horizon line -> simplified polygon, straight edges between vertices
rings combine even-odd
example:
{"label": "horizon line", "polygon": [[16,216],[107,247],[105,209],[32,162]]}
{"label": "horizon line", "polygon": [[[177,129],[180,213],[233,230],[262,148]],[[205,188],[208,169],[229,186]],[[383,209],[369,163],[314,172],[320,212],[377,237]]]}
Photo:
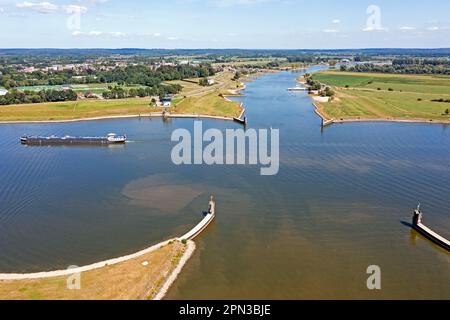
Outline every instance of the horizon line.
{"label": "horizon line", "polygon": [[249,50],[258,51],[271,50],[294,51],[304,50],[311,51],[322,51],[331,50],[335,51],[348,50],[450,50],[450,47],[365,47],[343,48],[240,48],[236,47],[224,48],[201,48],[203,47],[195,48],[160,48],[156,47],[152,48],[134,47],[66,47],[9,47],[5,48],[0,48],[0,50]]}

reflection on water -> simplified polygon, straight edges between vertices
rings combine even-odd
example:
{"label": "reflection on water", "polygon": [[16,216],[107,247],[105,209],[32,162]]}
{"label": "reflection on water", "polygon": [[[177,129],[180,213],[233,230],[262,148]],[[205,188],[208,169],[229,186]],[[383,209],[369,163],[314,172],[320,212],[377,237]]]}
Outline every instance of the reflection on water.
{"label": "reflection on water", "polygon": [[[450,131],[439,125],[384,123],[362,123],[331,126],[322,131],[307,94],[286,92],[286,88],[294,86],[295,74],[279,73],[264,76],[249,85],[242,100],[246,105],[250,128],[280,128],[280,173],[274,177],[261,177],[257,166],[173,166],[170,159],[172,131],[177,128],[193,129],[193,119],[151,120],[145,118],[45,125],[0,125],[0,182],[0,272],[38,271],[84,264],[133,252],[172,236],[181,234],[198,222],[211,193],[217,197],[217,219],[197,241],[198,249],[169,293],[169,298],[301,299],[306,298],[450,298],[450,255],[416,234],[399,221],[411,221],[410,211],[421,199],[427,225],[450,237],[450,202],[447,197],[450,186]],[[126,132],[131,142],[123,148],[44,147],[28,148],[20,145],[18,139],[22,134],[98,135],[106,132]],[[370,293],[366,287],[367,267],[374,264],[381,266],[383,290]],[[203,128],[239,128],[236,123],[204,120]]]}

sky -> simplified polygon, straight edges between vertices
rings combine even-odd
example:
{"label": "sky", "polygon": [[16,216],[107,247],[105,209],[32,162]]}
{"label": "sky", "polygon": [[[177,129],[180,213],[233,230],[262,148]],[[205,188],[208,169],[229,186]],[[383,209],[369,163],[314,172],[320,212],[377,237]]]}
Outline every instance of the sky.
{"label": "sky", "polygon": [[450,48],[450,0],[370,0],[308,0],[127,0],[50,0],[38,1],[0,0],[0,48],[213,48],[274,49],[329,49],[362,48]]}

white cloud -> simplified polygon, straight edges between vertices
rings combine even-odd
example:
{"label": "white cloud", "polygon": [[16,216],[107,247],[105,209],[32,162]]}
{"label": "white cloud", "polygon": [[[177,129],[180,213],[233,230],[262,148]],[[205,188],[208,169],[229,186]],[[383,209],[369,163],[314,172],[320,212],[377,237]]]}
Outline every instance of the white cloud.
{"label": "white cloud", "polygon": [[109,1],[107,0],[78,0],[79,3],[86,3],[88,5],[92,5],[103,4]]}
{"label": "white cloud", "polygon": [[123,37],[127,36],[127,34],[123,32],[107,32],[97,31],[95,30],[87,32],[84,32],[77,30],[73,32],[72,31],[72,35],[78,37],[78,36],[89,37],[98,37],[102,36],[119,37]]}
{"label": "white cloud", "polygon": [[436,26],[431,27],[427,28],[427,30],[432,31],[436,31],[440,30],[440,28]]}
{"label": "white cloud", "polygon": [[404,26],[400,27],[400,30],[416,30],[416,27],[410,26]]}
{"label": "white cloud", "polygon": [[157,33],[159,32],[155,33],[154,32],[153,36],[158,37],[162,36],[161,35],[161,33]]}
{"label": "white cloud", "polygon": [[15,4],[17,8],[26,9],[32,10],[41,13],[49,13],[58,12],[59,8],[58,6],[52,3],[48,2],[31,2],[25,1],[23,2]]}
{"label": "white cloud", "polygon": [[227,7],[237,5],[252,5],[267,2],[272,1],[270,0],[214,0],[213,2],[217,5],[223,7]]}
{"label": "white cloud", "polygon": [[68,14],[80,13],[84,13],[88,11],[87,7],[75,5],[68,5],[61,8]]}
{"label": "white cloud", "polygon": [[83,13],[87,12],[88,8],[84,6],[76,5],[68,5],[60,6],[50,2],[33,2],[25,1],[16,4],[16,7],[21,9],[34,11],[45,14],[54,13],[61,13],[70,14],[79,13]]}
{"label": "white cloud", "polygon": [[362,30],[362,31],[366,32],[381,31],[388,32],[389,29],[387,28],[381,27],[382,26],[378,27],[367,27]]}
{"label": "white cloud", "polygon": [[167,37],[167,40],[173,40],[171,41],[178,40],[178,38],[176,37],[170,36],[172,37]]}
{"label": "white cloud", "polygon": [[323,32],[328,33],[339,33],[339,30],[335,29],[326,29],[324,30],[323,31]]}
{"label": "white cloud", "polygon": [[341,20],[339,19],[336,19],[332,20],[332,23],[335,24],[340,24],[341,22]]}
{"label": "white cloud", "polygon": [[5,12],[4,8],[0,8],[0,13],[4,13]]}
{"label": "white cloud", "polygon": [[109,34],[114,37],[125,37],[126,35],[126,33],[122,32],[110,32]]}

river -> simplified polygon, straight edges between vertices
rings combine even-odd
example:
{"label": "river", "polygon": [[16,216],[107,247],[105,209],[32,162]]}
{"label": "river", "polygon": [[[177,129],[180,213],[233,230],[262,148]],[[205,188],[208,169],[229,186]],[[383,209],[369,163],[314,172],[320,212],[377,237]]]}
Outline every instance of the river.
{"label": "river", "polygon": [[[215,195],[217,202],[216,220],[197,240],[197,250],[168,294],[169,299],[338,299],[353,298],[450,299],[450,255],[412,231],[406,224],[410,222],[412,209],[421,201],[426,224],[445,235],[450,237],[450,126],[401,123],[362,123],[333,125],[322,130],[307,93],[287,92],[299,74],[282,72],[262,76],[248,84],[245,97],[236,98],[246,106],[250,128],[280,128],[280,170],[277,176],[260,176],[258,166],[174,166],[171,161],[171,133],[178,128],[193,129],[194,119],[127,119],[57,124],[0,124],[0,272],[32,272],[65,268],[72,265],[83,265],[134,252],[171,237],[182,234],[198,222],[211,194]],[[110,132],[126,133],[131,141],[125,146],[101,147],[28,147],[20,145],[19,138],[22,134],[104,135]],[[366,289],[367,269],[371,265],[381,266],[382,289],[374,292]],[[239,128],[239,124],[217,120],[203,120],[203,128]]]}

